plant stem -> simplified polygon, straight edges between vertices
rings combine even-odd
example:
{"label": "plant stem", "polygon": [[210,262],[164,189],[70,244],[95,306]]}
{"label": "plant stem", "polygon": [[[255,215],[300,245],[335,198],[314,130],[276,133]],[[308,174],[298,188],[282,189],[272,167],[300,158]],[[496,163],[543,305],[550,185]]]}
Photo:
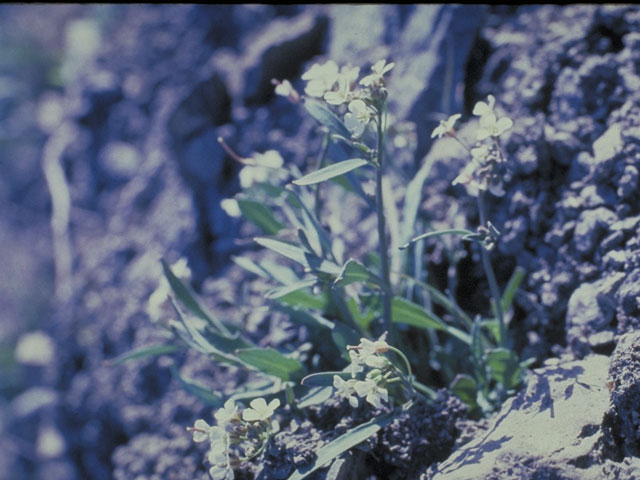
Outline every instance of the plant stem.
{"label": "plant stem", "polygon": [[[483,265],[494,302],[496,314],[498,318],[500,337],[500,347],[506,347],[506,327],[503,314],[501,300],[501,296],[499,288],[492,265],[491,264],[488,252],[484,246],[481,246],[481,252]],[[486,226],[486,209],[484,201],[484,192],[480,191],[478,195],[478,205],[481,225]]]}
{"label": "plant stem", "polygon": [[377,159],[378,167],[376,171],[376,204],[379,244],[379,249],[383,282],[382,287],[383,321],[385,329],[389,332],[390,339],[394,338],[391,315],[392,293],[388,249],[384,211],[383,189],[382,185],[384,170],[384,143],[385,125],[383,125],[385,107],[378,109],[377,130]]}

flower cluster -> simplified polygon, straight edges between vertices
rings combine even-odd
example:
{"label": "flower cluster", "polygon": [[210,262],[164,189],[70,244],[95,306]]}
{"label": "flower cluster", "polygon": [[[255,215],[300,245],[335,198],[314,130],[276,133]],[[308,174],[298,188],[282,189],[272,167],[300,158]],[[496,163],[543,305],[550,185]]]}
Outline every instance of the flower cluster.
{"label": "flower cluster", "polygon": [[[495,104],[495,99],[494,95],[489,95],[486,102],[482,101],[477,102],[473,110],[473,114],[479,117],[478,127],[476,131],[476,145],[470,149],[471,160],[461,172],[453,181],[453,185],[460,184],[466,185],[469,193],[474,196],[478,196],[481,191],[488,191],[497,196],[502,196],[504,192],[503,185],[505,169],[505,161],[497,138],[514,125],[510,117],[498,117],[494,110]],[[462,115],[456,114],[443,121],[433,130],[431,138],[439,138],[446,136],[456,138],[455,124]],[[489,143],[483,143],[488,139],[492,141]]]}
{"label": "flower cluster", "polygon": [[[211,426],[203,419],[196,420],[193,427],[188,427],[187,430],[193,432],[193,441],[202,442],[209,440],[210,447],[207,459],[211,465],[209,472],[212,480],[231,480],[235,478],[232,466],[234,461],[251,458],[258,455],[266,446],[274,427],[277,429],[277,422],[271,420],[272,416],[281,403],[277,398],[268,403],[262,398],[258,398],[251,401],[250,406],[240,414],[238,407],[232,399],[227,400],[222,408],[217,411],[214,415],[218,425]],[[238,457],[241,450],[244,454],[244,458]]]}
{"label": "flower cluster", "polygon": [[[398,381],[402,381],[406,384],[411,384],[398,368],[383,355],[390,350],[401,353],[386,342],[386,332],[375,342],[362,337],[360,344],[356,346],[348,346],[350,361],[351,378],[346,380],[337,374],[333,376],[333,385],[338,396],[347,399],[352,407],[356,408],[359,404],[359,398],[364,398],[366,402],[377,408],[381,408],[384,402],[389,403],[389,392],[386,386]],[[357,377],[366,371],[363,378]]]}
{"label": "flower cluster", "polygon": [[[346,105],[346,111],[343,111],[345,125],[354,138],[359,138],[376,115],[378,103],[377,99],[381,94],[386,96],[384,75],[392,69],[395,64],[380,60],[371,67],[371,73],[365,76],[358,82],[360,71],[359,67],[344,66],[340,67],[333,61],[330,60],[323,64],[315,64],[300,77],[307,82],[304,91],[309,97],[321,98],[327,103],[336,107]],[[272,80],[276,86],[275,93],[288,98],[294,102],[300,98],[287,80],[282,81]]]}

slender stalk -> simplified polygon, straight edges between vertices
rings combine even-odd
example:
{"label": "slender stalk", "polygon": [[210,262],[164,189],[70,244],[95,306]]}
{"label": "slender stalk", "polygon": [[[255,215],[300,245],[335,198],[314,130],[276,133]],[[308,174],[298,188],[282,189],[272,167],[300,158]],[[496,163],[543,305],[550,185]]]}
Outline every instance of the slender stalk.
{"label": "slender stalk", "polygon": [[376,171],[376,205],[380,255],[382,275],[382,289],[383,321],[385,329],[389,332],[390,338],[394,338],[391,315],[392,293],[388,249],[388,245],[385,219],[384,212],[384,204],[382,183],[384,171],[384,143],[385,125],[383,125],[384,115],[384,108],[379,108],[378,112],[377,127],[377,159],[378,167]]}
{"label": "slender stalk", "polygon": [[[482,262],[494,302],[497,317],[498,317],[500,337],[500,347],[506,347],[506,327],[502,308],[500,291],[490,259],[487,250],[483,247],[481,247]],[[486,225],[486,209],[484,201],[484,192],[480,191],[478,197],[478,205],[481,225]]]}
{"label": "slender stalk", "polygon": [[[320,155],[317,160],[316,171],[324,166],[326,157],[327,155],[331,137],[331,133],[326,133],[324,137],[321,151]],[[315,198],[314,209],[316,218],[320,218],[322,208],[322,204],[320,196],[320,182],[315,186],[314,193]]]}

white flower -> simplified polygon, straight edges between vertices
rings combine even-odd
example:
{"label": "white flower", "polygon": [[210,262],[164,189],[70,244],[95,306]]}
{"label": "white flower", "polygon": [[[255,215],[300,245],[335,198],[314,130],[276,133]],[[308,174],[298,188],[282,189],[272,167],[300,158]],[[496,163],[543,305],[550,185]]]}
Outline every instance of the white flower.
{"label": "white flower", "polygon": [[358,99],[350,102],[348,108],[349,108],[349,112],[345,114],[344,121],[345,119],[345,125],[350,131],[354,137],[359,137],[364,131],[364,130],[370,121],[373,113],[363,100]]}
{"label": "white flower", "polygon": [[275,409],[279,407],[280,403],[280,399],[274,399],[267,405],[266,401],[262,398],[258,398],[251,401],[250,408],[248,408],[243,411],[242,418],[246,421],[260,421],[269,419],[274,413]]}
{"label": "white flower", "polygon": [[395,65],[395,63],[386,64],[386,60],[384,59],[375,63],[371,68],[373,73],[367,76],[360,80],[360,84],[364,86],[376,87],[384,84],[383,75],[391,70]]}
{"label": "white flower", "polygon": [[234,474],[230,464],[230,439],[229,435],[222,426],[211,427],[211,442],[207,460],[213,465],[208,472],[213,480],[234,480]]}
{"label": "white flower", "polygon": [[234,473],[230,466],[231,465],[223,466],[214,465],[208,470],[212,480],[234,480],[235,478]]}
{"label": "white flower", "polygon": [[354,388],[359,397],[366,397],[366,401],[377,408],[381,408],[383,399],[386,403],[388,400],[388,391],[384,388],[380,387],[373,379],[366,379],[361,381],[356,381]]}
{"label": "white flower", "polygon": [[228,399],[225,403],[223,408],[219,409],[214,415],[218,423],[218,425],[224,427],[232,421],[241,419],[238,413],[238,408],[233,399]]}
{"label": "white flower", "polygon": [[386,341],[386,339],[388,332],[384,332],[376,341],[372,341],[362,337],[359,346],[359,351],[361,356],[367,356],[372,355],[378,353],[384,353],[388,351],[390,347]]}
{"label": "white flower", "polygon": [[472,113],[477,116],[484,116],[493,113],[493,109],[495,105],[495,97],[492,95],[488,95],[487,102],[481,101],[477,102],[474,108]]}
{"label": "white flower", "polygon": [[228,216],[233,218],[237,218],[241,217],[241,210],[238,203],[236,199],[230,198],[221,200],[220,205],[222,209]]}
{"label": "white flower", "polygon": [[350,357],[351,363],[350,365],[352,378],[354,378],[356,375],[364,370],[364,368],[362,365],[361,359],[358,353],[354,350],[349,350],[348,352]]}
{"label": "white flower", "polygon": [[299,101],[300,99],[299,93],[294,89],[291,83],[287,80],[279,81],[273,78],[272,83],[276,85],[275,90],[276,95],[287,97],[290,100],[295,103]]}
{"label": "white flower", "polygon": [[253,165],[247,165],[242,168],[239,173],[239,178],[242,188],[250,188],[253,184],[263,182],[267,180],[269,176],[269,169],[280,169],[285,162],[277,150],[269,150],[263,153],[254,153],[249,161],[253,163]]}
{"label": "white flower", "polygon": [[210,432],[212,427],[205,421],[202,419],[197,419],[195,422],[193,427],[189,427],[186,429],[193,432],[193,441],[199,443],[204,441],[210,439]]}
{"label": "white flower", "polygon": [[269,150],[263,153],[254,153],[251,158],[255,161],[256,165],[261,166],[267,168],[281,168],[284,163],[283,159],[279,152],[275,150]]}
{"label": "white flower", "polygon": [[476,133],[478,141],[481,141],[491,136],[496,137],[500,135],[513,126],[513,121],[508,117],[503,117],[498,119],[494,111],[495,102],[495,98],[493,95],[489,95],[486,103],[482,101],[477,102],[473,110],[474,115],[480,116],[479,123],[479,127]]}
{"label": "white flower", "polygon": [[513,122],[511,118],[507,117],[503,117],[498,120],[494,112],[481,116],[479,122],[479,126],[476,133],[478,141],[481,141],[491,136],[497,137],[513,126]]}
{"label": "white flower", "polygon": [[337,91],[329,91],[324,94],[324,98],[327,103],[334,105],[340,105],[349,101],[350,97],[350,85],[346,78],[340,78],[338,82],[338,87]]}
{"label": "white flower", "polygon": [[446,135],[448,135],[454,132],[454,127],[456,122],[461,116],[461,114],[454,114],[449,117],[446,121],[442,120],[438,126],[434,129],[431,135],[431,139],[435,137],[440,138]]}
{"label": "white flower", "polygon": [[313,97],[322,97],[324,93],[332,89],[338,78],[338,67],[336,63],[331,60],[322,65],[315,64],[306,72],[302,75],[302,79],[308,82],[304,92]]}
{"label": "white flower", "polygon": [[356,380],[352,379],[345,381],[339,375],[335,375],[333,380],[333,384],[336,390],[337,395],[344,398],[348,399],[349,403],[353,408],[357,408],[359,403],[357,398],[354,394],[356,393],[354,387]]}
{"label": "white flower", "polygon": [[356,81],[358,77],[360,69],[359,67],[344,66],[340,68],[339,79],[345,79],[348,85],[353,85]]}

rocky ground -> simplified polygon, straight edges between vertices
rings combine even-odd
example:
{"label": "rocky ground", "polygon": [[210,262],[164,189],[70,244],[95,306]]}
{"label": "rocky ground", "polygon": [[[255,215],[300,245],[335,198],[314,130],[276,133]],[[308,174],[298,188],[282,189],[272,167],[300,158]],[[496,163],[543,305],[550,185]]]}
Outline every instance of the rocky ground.
{"label": "rocky ground", "polygon": [[[183,390],[167,359],[143,360],[114,367],[105,362],[126,351],[162,339],[147,303],[162,274],[159,258],[188,259],[194,285],[212,308],[234,321],[247,320],[265,341],[288,342],[305,334],[281,330],[252,317],[256,304],[236,305],[241,294],[264,287],[230,263],[230,256],[249,247],[234,240],[246,229],[222,212],[219,201],[238,191],[237,166],[216,143],[220,135],[243,156],[276,148],[286,160],[303,167],[321,146],[314,124],[298,107],[273,94],[272,78],[296,80],[318,58],[363,65],[388,57],[397,63],[389,82],[392,114],[417,124],[415,148],[397,161],[399,169],[411,176],[425,161],[433,162],[419,214],[433,223],[477,225],[477,215],[462,186],[450,186],[464,162],[447,139],[433,143],[430,136],[440,113],[469,113],[475,103],[492,93],[515,123],[503,144],[511,165],[505,195],[490,204],[490,216],[503,235],[492,258],[503,286],[516,265],[526,269],[526,280],[516,299],[510,330],[521,355],[537,359],[526,387],[487,422],[463,424],[459,403],[442,391],[436,406],[416,406],[417,425],[401,419],[319,478],[357,478],[364,471],[377,478],[481,479],[630,479],[640,477],[639,377],[640,267],[640,8],[592,5],[499,7],[420,5],[408,6],[134,5],[97,8],[6,5],[2,9],[4,35],[11,39],[48,19],[60,28],[45,30],[22,51],[8,41],[0,86],[0,113],[4,126],[0,188],[3,273],[2,376],[0,479],[207,479],[203,449],[186,435],[184,427],[211,413],[206,403]],[[304,417],[298,438],[280,437],[256,474],[258,478],[288,478],[281,461],[304,462],[308,452],[289,445],[313,445],[323,431],[339,430],[340,404]],[[245,379],[236,370],[213,365],[194,353],[177,357],[180,374],[228,394]],[[486,287],[477,261],[468,257],[455,265],[460,282],[455,292],[462,306],[482,305]],[[445,281],[450,262],[440,249],[427,250],[427,265]],[[31,341],[42,355],[27,359],[18,355],[20,341]]]}

